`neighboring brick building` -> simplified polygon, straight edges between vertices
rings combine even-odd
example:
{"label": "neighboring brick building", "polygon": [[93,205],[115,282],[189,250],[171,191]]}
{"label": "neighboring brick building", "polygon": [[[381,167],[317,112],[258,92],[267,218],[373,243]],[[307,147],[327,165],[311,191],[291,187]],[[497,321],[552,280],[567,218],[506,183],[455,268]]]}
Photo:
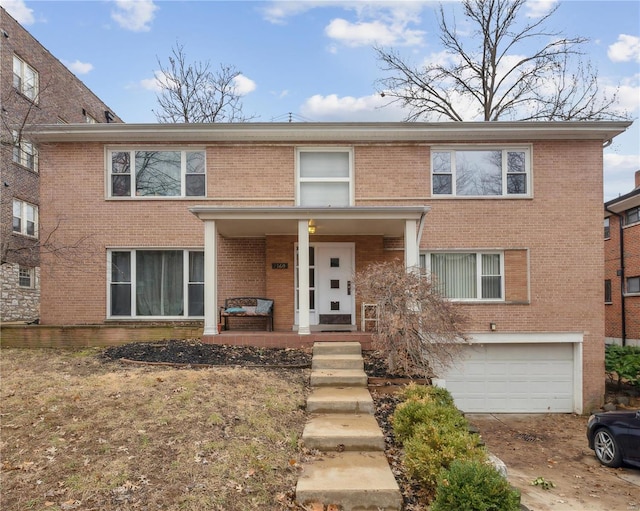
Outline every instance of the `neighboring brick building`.
{"label": "neighboring brick building", "polygon": [[161,125],[44,126],[32,135],[41,143],[42,171],[43,229],[49,229],[72,208],[75,214],[54,234],[58,243],[71,243],[79,237],[91,238],[91,248],[75,266],[59,267],[51,255],[43,255],[41,322],[46,325],[134,325],[204,320],[203,339],[223,343],[228,332],[218,335],[218,307],[230,296],[256,296],[274,300],[275,330],[269,338],[298,345],[340,325],[360,329],[362,301],[350,284],[354,271],[362,270],[371,262],[400,258],[409,268],[421,265],[437,275],[446,292],[471,317],[468,327],[471,343],[462,362],[441,376],[464,411],[583,412],[601,405],[604,395],[604,311],[602,307],[603,255],[602,230],[603,144],[626,130],[628,122],[520,122],[452,123],[259,123],[196,125]]}
{"label": "neighboring brick building", "polygon": [[605,334],[607,343],[640,346],[640,169],[635,174],[635,187],[633,191],[604,203],[605,266]]}
{"label": "neighboring brick building", "polygon": [[[1,321],[33,321],[39,318],[40,273],[39,268],[39,247],[45,243],[50,232],[40,228],[39,217],[42,212],[39,203],[39,168],[42,163],[37,146],[23,134],[23,128],[36,125],[57,123],[122,122],[117,116],[59,61],[52,55],[0,6],[0,101],[1,105],[0,148],[0,236],[0,270],[1,292],[0,299]],[[66,248],[49,246],[43,249],[57,250]]]}

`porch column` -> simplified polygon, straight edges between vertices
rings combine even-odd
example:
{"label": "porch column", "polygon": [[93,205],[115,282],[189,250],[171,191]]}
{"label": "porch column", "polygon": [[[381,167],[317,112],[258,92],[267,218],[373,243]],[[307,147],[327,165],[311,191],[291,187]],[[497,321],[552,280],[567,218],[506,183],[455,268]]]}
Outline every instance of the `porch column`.
{"label": "porch column", "polygon": [[406,220],[405,225],[404,244],[405,242],[405,269],[416,269],[419,265],[419,249],[417,239],[417,222],[414,220]]}
{"label": "porch column", "polygon": [[299,310],[298,321],[298,333],[302,335],[306,335],[310,334],[310,314],[309,291],[309,245],[308,220],[298,220],[298,284],[299,288],[298,299]]}
{"label": "porch column", "polygon": [[217,233],[216,222],[213,220],[204,220],[204,301],[205,307],[204,330],[203,335],[218,335],[218,309],[217,305],[218,301],[217,278]]}

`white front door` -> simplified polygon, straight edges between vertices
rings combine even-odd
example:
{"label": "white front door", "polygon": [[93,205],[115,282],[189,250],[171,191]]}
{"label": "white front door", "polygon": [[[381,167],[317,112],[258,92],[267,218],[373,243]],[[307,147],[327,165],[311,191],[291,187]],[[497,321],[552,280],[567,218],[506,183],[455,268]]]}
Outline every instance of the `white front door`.
{"label": "white front door", "polygon": [[329,244],[316,244],[315,285],[318,294],[315,298],[318,324],[334,324],[351,325],[355,324],[354,312],[354,296],[352,280],[354,271],[353,244]]}

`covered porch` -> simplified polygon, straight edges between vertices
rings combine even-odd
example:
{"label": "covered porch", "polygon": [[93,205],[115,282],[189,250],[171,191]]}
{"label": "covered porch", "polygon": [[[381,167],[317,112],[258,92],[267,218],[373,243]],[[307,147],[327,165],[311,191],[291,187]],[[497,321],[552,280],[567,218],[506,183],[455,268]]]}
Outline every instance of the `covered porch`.
{"label": "covered porch", "polygon": [[[357,331],[356,312],[357,302],[351,287],[352,276],[369,262],[384,260],[381,254],[370,255],[365,240],[400,240],[393,257],[401,256],[407,268],[419,266],[419,248],[426,215],[430,208],[426,206],[397,206],[330,208],[320,207],[235,207],[195,206],[189,210],[204,222],[204,293],[205,311],[203,342],[221,342],[218,337],[225,337],[225,343],[236,343],[235,339],[245,339],[244,343],[274,345],[278,336],[298,336],[299,340],[287,337],[287,346],[291,343],[312,344],[317,335],[328,341],[327,335],[336,335],[343,341],[347,335],[369,335]],[[220,241],[265,238],[271,250],[265,251],[265,287],[277,294],[274,306],[277,332],[218,331],[218,309],[228,296],[220,295]],[[326,265],[342,270],[342,275],[327,274],[321,284],[313,283],[317,270],[314,247],[344,250],[334,257],[331,251],[326,251]],[[333,323],[334,315],[343,328],[329,327],[326,323]],[[343,318],[351,318],[346,326]],[[277,258],[272,254],[285,254]]]}

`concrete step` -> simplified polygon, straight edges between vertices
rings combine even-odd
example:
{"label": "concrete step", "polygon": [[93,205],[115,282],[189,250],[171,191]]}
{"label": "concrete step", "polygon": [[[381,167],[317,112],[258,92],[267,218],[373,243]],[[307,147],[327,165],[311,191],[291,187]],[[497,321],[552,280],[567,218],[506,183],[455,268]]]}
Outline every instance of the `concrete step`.
{"label": "concrete step", "polygon": [[339,503],[344,511],[371,510],[400,511],[402,504],[401,493],[384,454],[380,452],[342,452],[327,455],[306,465],[298,480],[296,491],[296,499],[302,506],[316,501],[326,505]]}
{"label": "concrete step", "polygon": [[362,351],[360,342],[315,342],[313,348],[313,356],[320,355],[331,355],[346,354],[361,355]]}
{"label": "concrete step", "polygon": [[312,359],[312,369],[345,369],[364,370],[364,361],[362,355],[341,354],[336,355],[314,355]]}
{"label": "concrete step", "polygon": [[317,387],[313,389],[307,399],[307,411],[313,413],[362,413],[373,414],[375,410],[372,396],[366,387]]}
{"label": "concrete step", "polygon": [[310,377],[310,383],[312,387],[327,386],[335,386],[339,387],[346,386],[355,386],[366,387],[368,380],[366,373],[362,370],[336,369],[317,369],[312,371]]}
{"label": "concrete step", "polygon": [[305,446],[309,448],[327,452],[356,451],[384,451],[384,439],[383,434],[374,416],[367,414],[321,414],[312,416],[307,423],[303,431],[302,438]]}

